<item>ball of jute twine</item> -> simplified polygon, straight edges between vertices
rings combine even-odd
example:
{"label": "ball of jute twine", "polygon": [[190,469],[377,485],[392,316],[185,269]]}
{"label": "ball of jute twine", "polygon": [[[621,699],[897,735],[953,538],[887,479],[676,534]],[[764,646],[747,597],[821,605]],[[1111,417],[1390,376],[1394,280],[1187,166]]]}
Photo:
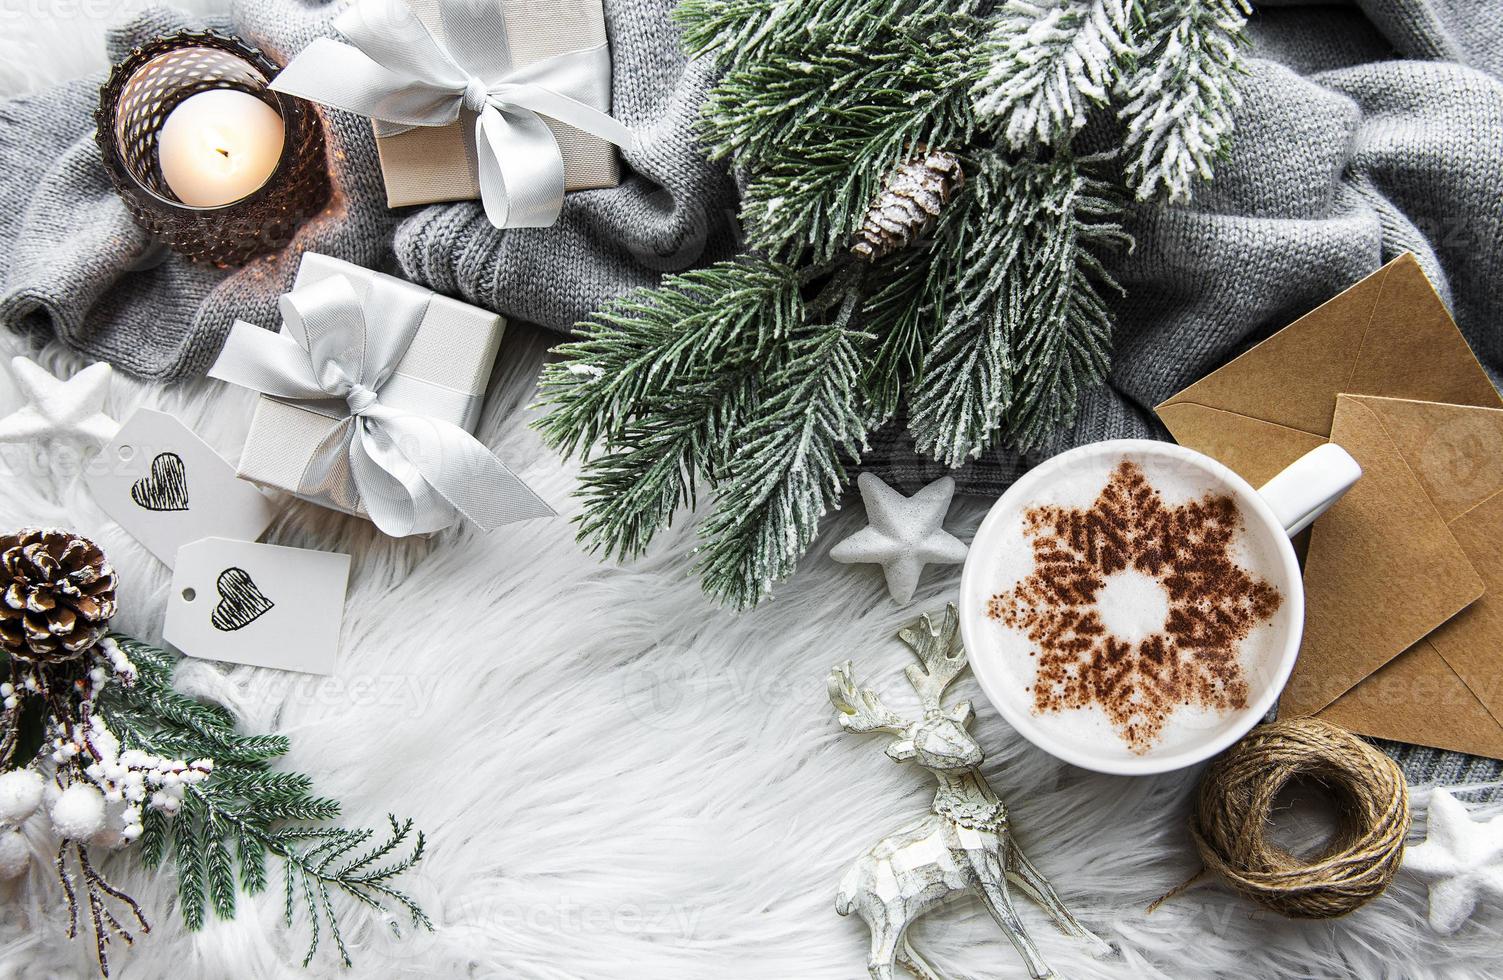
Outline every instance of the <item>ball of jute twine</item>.
{"label": "ball of jute twine", "polygon": [[[1294,918],[1320,919],[1346,915],[1384,892],[1399,867],[1410,816],[1405,776],[1393,760],[1344,729],[1311,717],[1262,725],[1212,763],[1202,778],[1189,828],[1205,867],[1201,872],[1153,904],[1150,909],[1188,887],[1207,871],[1219,875],[1232,889],[1272,911]],[[1328,845],[1312,859],[1301,858],[1272,842],[1267,836],[1272,808],[1281,790],[1295,777],[1320,782],[1329,792],[1336,809],[1336,829]]]}

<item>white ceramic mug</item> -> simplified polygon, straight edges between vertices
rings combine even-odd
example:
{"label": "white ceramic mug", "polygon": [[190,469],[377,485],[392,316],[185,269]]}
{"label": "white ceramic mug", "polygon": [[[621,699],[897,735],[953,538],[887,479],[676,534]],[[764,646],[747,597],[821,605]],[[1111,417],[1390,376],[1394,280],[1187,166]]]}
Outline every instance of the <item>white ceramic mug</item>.
{"label": "white ceramic mug", "polygon": [[[1300,645],[1304,619],[1304,594],[1300,570],[1290,539],[1338,500],[1362,474],[1359,466],[1346,451],[1331,443],[1313,449],[1257,490],[1230,469],[1204,454],[1170,443],[1141,440],[1115,440],[1083,446],[1051,458],[1025,474],[994,505],[972,541],[961,579],[960,618],[962,635],[978,682],[992,704],[1018,732],[1042,749],[1070,763],[1095,771],[1128,775],[1171,771],[1209,759],[1241,737],[1271,709],[1290,676]],[[1245,708],[1211,713],[1196,722],[1194,744],[1136,754],[1116,735],[1090,739],[1072,737],[1042,722],[1026,692],[1035,678],[1021,675],[1015,659],[997,653],[997,631],[1005,628],[987,616],[988,599],[998,590],[999,548],[1018,548],[1016,515],[1021,507],[1046,496],[1045,488],[1073,472],[1100,467],[1106,459],[1149,458],[1178,467],[1189,467],[1195,480],[1232,497],[1242,516],[1242,533],[1269,558],[1259,570],[1283,597],[1275,626],[1283,631],[1277,642],[1278,655],[1243,669],[1248,688]]]}

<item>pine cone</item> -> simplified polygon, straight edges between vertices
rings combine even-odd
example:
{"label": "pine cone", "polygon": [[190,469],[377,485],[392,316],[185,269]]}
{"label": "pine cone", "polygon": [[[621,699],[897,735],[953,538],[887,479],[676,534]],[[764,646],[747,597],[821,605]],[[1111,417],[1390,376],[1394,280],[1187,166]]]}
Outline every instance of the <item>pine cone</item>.
{"label": "pine cone", "polygon": [[947,152],[920,148],[916,155],[900,165],[890,174],[882,192],[872,202],[850,249],[855,256],[867,262],[874,262],[893,252],[906,247],[929,230],[943,207],[964,184],[964,173],[957,157]]}
{"label": "pine cone", "polygon": [[0,647],[16,659],[38,662],[64,662],[80,655],[102,638],[108,621],[116,611],[117,575],[103,553],[92,541],[60,529],[29,529],[0,537]]}

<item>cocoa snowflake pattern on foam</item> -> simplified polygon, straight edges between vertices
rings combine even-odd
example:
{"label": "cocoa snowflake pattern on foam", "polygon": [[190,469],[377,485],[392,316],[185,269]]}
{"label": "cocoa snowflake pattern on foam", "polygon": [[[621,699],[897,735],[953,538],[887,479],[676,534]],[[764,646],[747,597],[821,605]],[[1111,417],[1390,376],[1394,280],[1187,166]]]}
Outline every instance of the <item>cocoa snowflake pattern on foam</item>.
{"label": "cocoa snowflake pattern on foam", "polygon": [[[990,617],[1024,632],[1037,649],[1038,672],[1030,689],[1037,713],[1099,705],[1132,751],[1142,754],[1157,741],[1169,716],[1181,705],[1229,711],[1246,707],[1248,688],[1238,657],[1240,643],[1252,629],[1275,613],[1283,600],[1276,588],[1237,565],[1229,551],[1242,526],[1238,510],[1231,496],[1210,494],[1177,507],[1168,507],[1137,464],[1124,459],[1088,510],[1043,505],[1025,512],[1025,531],[1033,546],[1035,570],[1011,590],[994,596],[987,605]],[[1168,611],[1163,628],[1133,642],[1108,632],[1096,602],[1108,576],[1129,569],[1155,579],[1164,590]]]}

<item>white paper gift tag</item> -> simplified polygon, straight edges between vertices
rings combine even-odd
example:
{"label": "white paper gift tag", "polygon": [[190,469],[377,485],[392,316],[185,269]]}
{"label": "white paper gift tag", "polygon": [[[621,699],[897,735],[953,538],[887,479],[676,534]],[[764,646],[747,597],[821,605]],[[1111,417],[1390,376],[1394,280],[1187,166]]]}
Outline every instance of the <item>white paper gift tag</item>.
{"label": "white paper gift tag", "polygon": [[163,638],[183,653],[199,658],[328,675],[334,672],[350,561],[346,555],[211,537],[185,545],[176,556]]}
{"label": "white paper gift tag", "polygon": [[263,533],[277,511],[263,492],[237,477],[234,468],[175,416],[151,409],[139,409],[128,418],[116,436],[92,462],[85,477],[88,487],[105,512],[170,568],[181,546],[212,534],[253,541]]}

